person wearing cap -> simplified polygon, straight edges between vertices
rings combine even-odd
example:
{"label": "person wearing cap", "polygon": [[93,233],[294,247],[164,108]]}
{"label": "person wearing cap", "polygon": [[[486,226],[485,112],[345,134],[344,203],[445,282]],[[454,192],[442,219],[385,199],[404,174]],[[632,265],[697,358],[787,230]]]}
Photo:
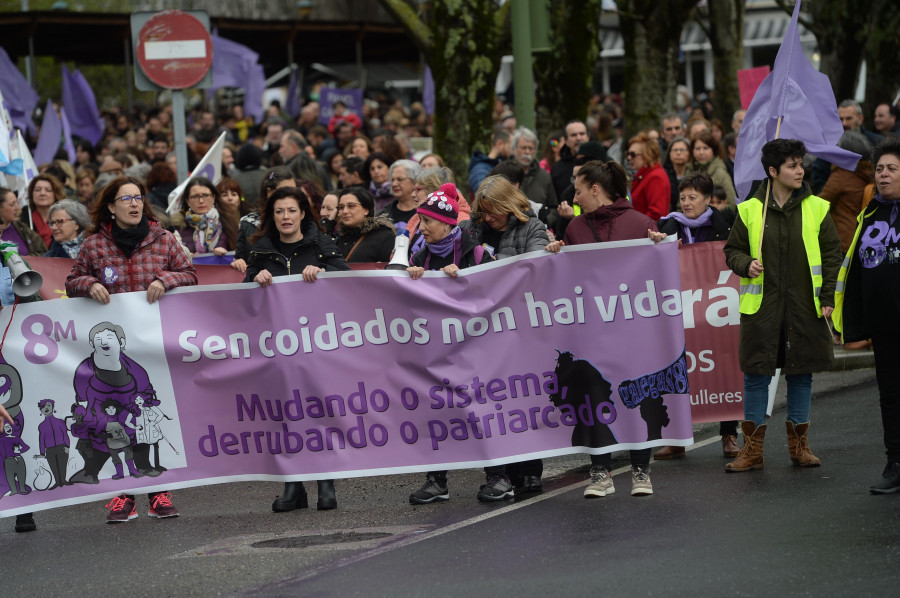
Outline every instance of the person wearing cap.
{"label": "person wearing cap", "polygon": [[255,207],[259,198],[259,190],[266,172],[262,167],[263,153],[254,143],[246,143],[239,148],[235,157],[233,177],[244,191],[244,200],[251,209]]}
{"label": "person wearing cap", "polygon": [[[425,247],[413,255],[407,271],[413,280],[421,279],[426,271],[440,271],[456,279],[458,270],[493,261],[493,257],[469,235],[464,233],[458,225],[459,207],[457,190],[455,184],[447,183],[431,194],[416,210],[420,218],[419,230],[425,240]],[[447,471],[428,471],[424,485],[409,497],[410,504],[423,504],[449,500],[447,484]],[[482,495],[488,496],[487,500],[498,500],[514,496],[514,490],[508,478],[504,475],[489,476],[488,483],[479,490],[479,498],[483,500]]]}

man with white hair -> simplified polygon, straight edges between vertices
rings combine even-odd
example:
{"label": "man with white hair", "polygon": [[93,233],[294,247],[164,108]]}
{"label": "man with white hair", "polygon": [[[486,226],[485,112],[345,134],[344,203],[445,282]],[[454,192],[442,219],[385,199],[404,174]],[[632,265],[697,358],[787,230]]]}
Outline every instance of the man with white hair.
{"label": "man with white hair", "polygon": [[[538,146],[538,139],[534,132],[524,127],[520,127],[515,132],[512,139],[513,160],[524,170],[524,178],[520,189],[530,201],[546,206],[550,210],[555,210],[558,205],[558,200],[551,176],[545,169],[541,168],[535,158]],[[542,219],[546,217],[546,210],[541,210]]]}

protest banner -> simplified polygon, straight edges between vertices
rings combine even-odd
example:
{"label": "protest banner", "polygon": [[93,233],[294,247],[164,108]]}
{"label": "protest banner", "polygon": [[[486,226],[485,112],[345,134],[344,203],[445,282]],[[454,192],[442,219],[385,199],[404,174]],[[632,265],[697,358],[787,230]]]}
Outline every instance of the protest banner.
{"label": "protest banner", "polygon": [[682,300],[693,423],[729,421],[743,419],[743,375],[739,368],[738,354],[740,317],[739,310],[739,279],[726,265],[723,251],[724,241],[682,245],[678,253],[683,291]]}
{"label": "protest banner", "polygon": [[[106,498],[125,491],[143,492],[243,480],[307,480],[474,467],[566,454],[692,444],[677,244],[632,241],[568,248],[559,256],[540,252],[464,270],[456,280],[436,271],[414,281],[404,271],[326,272],[315,284],[284,276],[267,289],[248,284],[176,289],[151,306],[143,293],[116,294],[107,306],[84,298],[26,304],[0,312],[0,326],[10,326],[0,365],[0,394],[17,423],[5,430],[0,449],[14,476],[0,488],[0,516]],[[32,485],[49,442],[39,426],[51,417],[64,420],[72,432],[64,485]]]}

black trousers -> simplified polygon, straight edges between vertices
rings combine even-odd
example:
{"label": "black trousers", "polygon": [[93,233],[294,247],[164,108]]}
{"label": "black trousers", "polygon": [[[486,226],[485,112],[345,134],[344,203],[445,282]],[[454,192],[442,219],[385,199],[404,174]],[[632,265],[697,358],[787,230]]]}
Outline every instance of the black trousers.
{"label": "black trousers", "polygon": [[873,336],[873,346],[883,428],[884,442],[888,462],[900,462],[900,364],[900,345],[895,334],[880,333]]}

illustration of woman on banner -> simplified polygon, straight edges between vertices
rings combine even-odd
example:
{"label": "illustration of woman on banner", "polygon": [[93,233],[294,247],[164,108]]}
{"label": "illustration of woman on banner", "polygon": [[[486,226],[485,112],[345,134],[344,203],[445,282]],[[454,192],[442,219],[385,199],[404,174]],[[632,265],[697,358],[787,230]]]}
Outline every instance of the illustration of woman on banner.
{"label": "illustration of woman on banner", "polygon": [[[101,322],[90,330],[89,341],[94,352],[77,367],[74,379],[77,402],[85,404],[86,412],[82,422],[72,424],[72,434],[78,438],[91,440],[91,452],[82,469],[70,478],[71,483],[99,484],[98,474],[105,463],[112,457],[108,426],[110,414],[106,410],[111,407],[119,410],[112,414],[113,419],[118,419],[120,413],[133,404],[136,396],[156,396],[145,368],[123,353],[126,341],[124,330],[119,326],[110,322]],[[133,477],[144,475],[154,477],[160,474],[149,465],[149,445],[140,445],[146,447],[146,451],[135,452],[134,458],[139,464],[137,470],[134,463],[128,463]],[[136,444],[134,427],[122,425],[116,432],[126,436],[115,441],[116,450],[127,448],[131,454],[131,447]],[[117,463],[117,473],[121,474],[121,462]],[[126,460],[131,461],[131,456],[126,455]],[[114,407],[111,402],[117,403],[118,407]],[[118,462],[118,455],[112,461]]]}
{"label": "illustration of woman on banner", "polygon": [[20,432],[16,432],[11,424],[6,422],[3,427],[3,435],[0,439],[0,456],[3,460],[4,478],[9,489],[7,494],[12,495],[19,494],[26,495],[30,493],[31,489],[26,483],[26,468],[23,456],[30,448],[20,437]]}

